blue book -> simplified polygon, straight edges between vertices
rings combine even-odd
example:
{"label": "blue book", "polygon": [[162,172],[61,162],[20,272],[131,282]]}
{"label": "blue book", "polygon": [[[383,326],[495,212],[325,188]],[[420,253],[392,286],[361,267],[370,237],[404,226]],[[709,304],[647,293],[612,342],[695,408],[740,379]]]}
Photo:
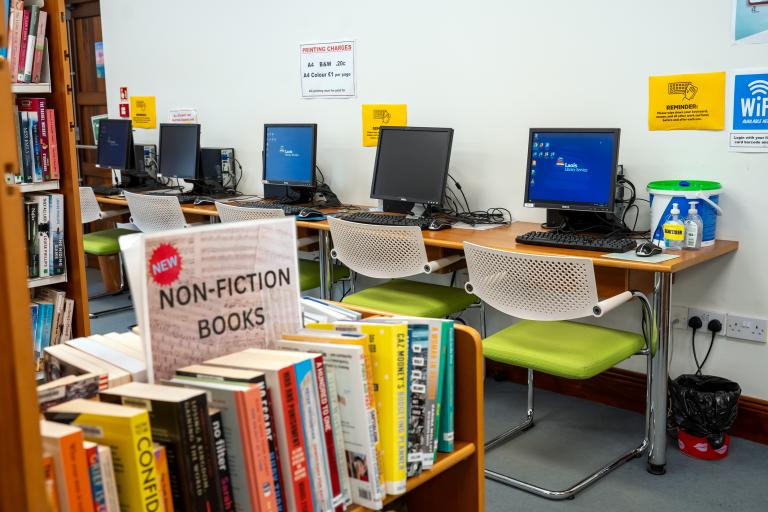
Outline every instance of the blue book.
{"label": "blue book", "polygon": [[39,133],[38,128],[38,116],[36,112],[28,112],[29,124],[29,131],[32,141],[33,169],[34,169],[32,182],[43,182],[43,171],[41,161],[41,150]]}
{"label": "blue book", "polygon": [[[10,0],[4,0],[3,5],[3,9],[0,13],[0,18],[7,28],[10,14]],[[3,46],[5,47],[0,47],[0,59],[7,59],[7,47]]]}
{"label": "blue book", "polygon": [[38,302],[38,314],[40,317],[41,330],[40,328],[40,354],[46,347],[50,346],[52,329],[53,313],[53,304],[45,302]]}
{"label": "blue book", "polygon": [[423,454],[426,450],[426,431],[425,418],[426,414],[428,362],[430,335],[430,326],[425,323],[410,323],[408,329],[409,348],[407,399],[408,409],[406,417],[408,421],[407,434],[406,465],[407,477],[412,477],[421,473],[423,468]]}
{"label": "blue book", "polygon": [[39,308],[38,304],[34,303],[30,305],[32,326],[32,330],[33,348],[36,360],[40,357],[41,353],[41,349],[38,343],[38,318]]}

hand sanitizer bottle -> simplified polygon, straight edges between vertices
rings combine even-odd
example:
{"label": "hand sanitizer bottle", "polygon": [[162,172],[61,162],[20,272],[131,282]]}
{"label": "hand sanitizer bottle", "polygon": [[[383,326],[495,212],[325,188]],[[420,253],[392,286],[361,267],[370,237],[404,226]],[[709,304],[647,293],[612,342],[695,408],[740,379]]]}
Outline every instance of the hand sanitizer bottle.
{"label": "hand sanitizer bottle", "polygon": [[688,215],[684,222],[684,229],[685,243],[684,245],[686,249],[700,249],[702,240],[703,223],[702,219],[697,210],[697,201],[690,201]]}
{"label": "hand sanitizer bottle", "polygon": [[676,202],[673,202],[673,205],[669,215],[663,225],[663,232],[666,249],[682,249],[684,245],[684,223],[679,219],[680,211]]}

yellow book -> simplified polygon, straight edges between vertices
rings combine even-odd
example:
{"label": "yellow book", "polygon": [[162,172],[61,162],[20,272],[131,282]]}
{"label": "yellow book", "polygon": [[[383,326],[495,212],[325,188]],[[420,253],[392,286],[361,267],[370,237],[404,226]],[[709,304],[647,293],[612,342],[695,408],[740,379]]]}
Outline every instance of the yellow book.
{"label": "yellow book", "polygon": [[407,409],[408,341],[407,324],[391,324],[367,322],[336,322],[328,323],[309,324],[309,329],[334,330],[341,332],[356,332],[368,335],[370,356],[372,361],[374,390],[382,452],[382,471],[386,493],[390,495],[404,494],[406,487]]}
{"label": "yellow book", "polygon": [[54,406],[45,412],[46,419],[78,426],[82,429],[86,440],[109,446],[112,453],[115,476],[117,484],[121,512],[154,512],[161,510],[162,504],[161,490],[156,469],[154,449],[148,413],[143,409],[82,399],[77,399]]}

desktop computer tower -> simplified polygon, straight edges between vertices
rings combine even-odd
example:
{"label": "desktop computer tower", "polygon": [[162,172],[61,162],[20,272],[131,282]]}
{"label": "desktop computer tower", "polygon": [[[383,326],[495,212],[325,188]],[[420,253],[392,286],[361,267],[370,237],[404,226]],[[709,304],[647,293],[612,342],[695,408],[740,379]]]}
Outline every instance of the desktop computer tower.
{"label": "desktop computer tower", "polygon": [[152,170],[156,164],[157,160],[157,150],[155,144],[134,144],[134,150],[135,170],[138,171],[148,172]]}
{"label": "desktop computer tower", "polygon": [[234,158],[234,148],[201,148],[201,174],[203,181],[224,186],[225,182],[230,181],[233,174]]}

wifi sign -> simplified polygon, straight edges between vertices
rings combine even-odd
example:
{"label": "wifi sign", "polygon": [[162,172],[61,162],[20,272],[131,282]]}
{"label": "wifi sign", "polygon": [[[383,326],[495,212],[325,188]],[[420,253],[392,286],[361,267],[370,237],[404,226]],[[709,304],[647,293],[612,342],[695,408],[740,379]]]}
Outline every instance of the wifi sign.
{"label": "wifi sign", "polygon": [[733,130],[768,130],[768,74],[750,74],[748,75],[736,75],[734,83]]}

